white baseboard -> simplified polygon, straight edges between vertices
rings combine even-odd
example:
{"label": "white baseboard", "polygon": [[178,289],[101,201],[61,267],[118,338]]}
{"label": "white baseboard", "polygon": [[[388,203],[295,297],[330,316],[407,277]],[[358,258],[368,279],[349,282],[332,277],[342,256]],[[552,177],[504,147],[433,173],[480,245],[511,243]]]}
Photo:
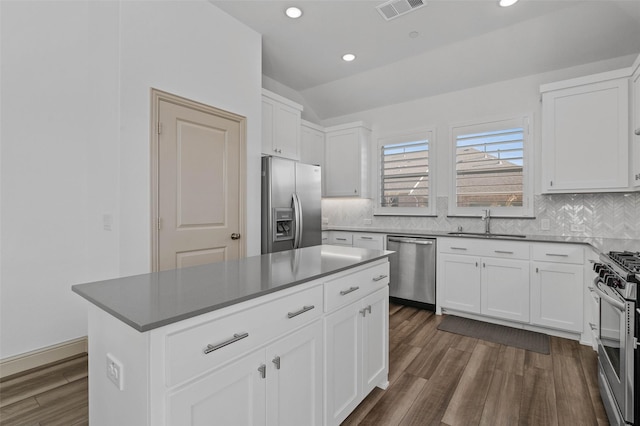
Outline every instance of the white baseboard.
{"label": "white baseboard", "polygon": [[88,342],[87,337],[82,337],[37,350],[0,360],[0,379],[28,370],[39,367],[87,352],[88,350]]}

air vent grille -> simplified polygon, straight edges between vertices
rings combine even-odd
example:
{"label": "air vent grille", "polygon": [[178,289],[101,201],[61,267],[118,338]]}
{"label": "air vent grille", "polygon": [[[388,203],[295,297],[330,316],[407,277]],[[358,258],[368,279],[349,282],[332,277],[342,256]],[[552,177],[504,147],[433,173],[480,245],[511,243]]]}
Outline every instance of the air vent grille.
{"label": "air vent grille", "polygon": [[376,7],[381,15],[388,21],[398,17],[415,10],[426,5],[426,2],[423,0],[391,0],[377,6]]}

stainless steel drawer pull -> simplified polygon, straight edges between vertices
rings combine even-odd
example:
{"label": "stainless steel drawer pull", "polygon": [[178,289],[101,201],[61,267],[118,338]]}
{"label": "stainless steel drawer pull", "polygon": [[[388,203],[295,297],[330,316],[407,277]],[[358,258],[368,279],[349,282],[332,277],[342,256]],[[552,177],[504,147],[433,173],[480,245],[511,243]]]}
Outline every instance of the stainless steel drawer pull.
{"label": "stainless steel drawer pull", "polygon": [[273,360],[272,361],[275,366],[275,367],[278,371],[281,367],[281,360],[279,356],[275,356]]}
{"label": "stainless steel drawer pull", "polygon": [[260,374],[262,379],[266,378],[266,366],[267,365],[263,364],[259,366],[257,370],[258,370]]}
{"label": "stainless steel drawer pull", "polygon": [[588,323],[591,329],[591,330],[595,331],[597,330],[597,326],[594,324],[590,322]]}
{"label": "stainless steel drawer pull", "polygon": [[288,312],[287,315],[288,318],[292,318],[302,314],[315,308],[314,304],[309,306],[303,306],[303,308],[297,311],[293,312]]}
{"label": "stainless steel drawer pull", "polygon": [[234,334],[233,338],[230,339],[221,343],[215,345],[209,344],[208,343],[207,347],[203,350],[204,354],[208,354],[221,348],[243,339],[248,337],[250,335],[246,332],[242,332],[244,333],[240,333]]}
{"label": "stainless steel drawer pull", "polygon": [[547,256],[558,257],[569,257],[569,255],[567,254],[548,253],[546,253]]}
{"label": "stainless steel drawer pull", "polygon": [[495,250],[494,250],[495,253],[502,254],[514,254],[514,252],[512,251]]}
{"label": "stainless steel drawer pull", "polygon": [[359,289],[359,287],[355,286],[357,287],[351,287],[347,290],[344,290],[340,291],[340,295],[345,295],[355,291]]}
{"label": "stainless steel drawer pull", "polygon": [[373,238],[374,237],[362,236],[358,238],[361,238],[359,239],[372,240]]}
{"label": "stainless steel drawer pull", "polygon": [[371,315],[371,305],[368,305],[368,306],[358,312],[364,317],[366,317],[367,310]]}
{"label": "stainless steel drawer pull", "polygon": [[373,281],[377,281],[376,282],[381,280],[385,278],[387,278],[388,275],[380,275],[377,277],[373,278]]}
{"label": "stainless steel drawer pull", "polygon": [[341,241],[345,241],[348,239],[344,238],[336,238],[336,240]]}
{"label": "stainless steel drawer pull", "polygon": [[453,250],[465,250],[466,252],[467,248],[463,247],[449,247]]}

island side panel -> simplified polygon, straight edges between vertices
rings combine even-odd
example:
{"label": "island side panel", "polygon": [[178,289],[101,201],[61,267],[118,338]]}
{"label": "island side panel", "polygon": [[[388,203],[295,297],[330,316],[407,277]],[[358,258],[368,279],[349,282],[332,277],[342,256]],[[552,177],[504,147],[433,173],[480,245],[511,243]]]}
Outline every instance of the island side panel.
{"label": "island side panel", "polygon": [[[129,425],[150,426],[149,419],[149,332],[141,333],[93,305],[89,305],[88,314],[89,368],[89,417],[91,426],[114,425]],[[121,366],[120,377],[122,383],[122,390],[108,378],[108,354]]]}

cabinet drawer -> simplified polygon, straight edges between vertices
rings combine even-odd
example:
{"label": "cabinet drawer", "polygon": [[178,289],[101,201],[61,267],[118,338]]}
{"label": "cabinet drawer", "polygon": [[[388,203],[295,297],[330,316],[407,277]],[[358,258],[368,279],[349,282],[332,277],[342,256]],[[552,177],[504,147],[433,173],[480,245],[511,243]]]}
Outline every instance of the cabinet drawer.
{"label": "cabinet drawer", "polygon": [[489,241],[485,244],[481,246],[481,255],[488,257],[508,258],[517,259],[524,259],[528,260],[530,257],[530,244],[526,242],[517,242],[501,240],[497,241]]}
{"label": "cabinet drawer", "polygon": [[446,253],[487,257],[511,258],[516,259],[529,259],[529,243],[525,242],[518,242],[506,240],[497,240],[462,238],[444,238],[438,240],[438,250],[442,253]]}
{"label": "cabinet drawer", "polygon": [[389,265],[386,261],[385,263],[348,274],[327,282],[324,284],[325,304],[325,313],[353,302],[374,291],[389,284]]}
{"label": "cabinet drawer", "polygon": [[569,244],[534,244],[532,247],[532,253],[533,259],[538,261],[562,263],[583,264],[584,262],[584,251],[582,246],[571,245]]}
{"label": "cabinet drawer", "polygon": [[369,249],[384,250],[384,235],[380,234],[372,234],[354,233],[353,236],[353,246],[363,248]]}
{"label": "cabinet drawer", "polygon": [[345,245],[352,246],[353,240],[353,234],[346,232],[342,232],[332,231],[329,238],[329,243],[336,245]]}
{"label": "cabinet drawer", "polygon": [[264,343],[284,333],[321,316],[323,305],[323,288],[319,285],[312,288],[271,301],[244,311],[234,313],[187,328],[169,333],[166,337],[166,378],[167,386],[172,386],[202,373],[213,369],[237,356],[254,349]]}

